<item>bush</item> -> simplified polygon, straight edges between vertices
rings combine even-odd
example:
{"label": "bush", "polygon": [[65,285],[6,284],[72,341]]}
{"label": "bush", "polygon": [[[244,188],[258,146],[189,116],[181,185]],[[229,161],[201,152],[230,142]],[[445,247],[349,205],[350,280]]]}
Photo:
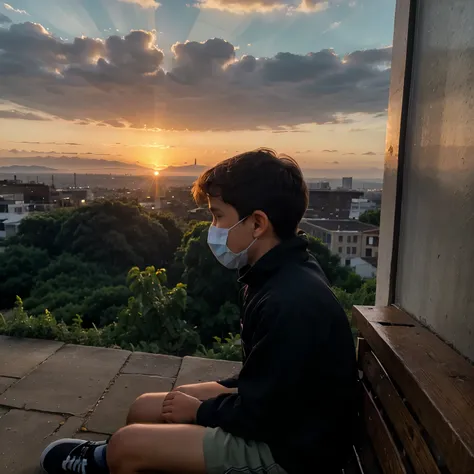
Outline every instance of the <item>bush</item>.
{"label": "bush", "polygon": [[234,335],[229,332],[229,337],[222,339],[219,337],[214,338],[215,341],[212,349],[207,349],[201,345],[195,356],[216,359],[234,361],[242,361],[242,348],[240,335]]}

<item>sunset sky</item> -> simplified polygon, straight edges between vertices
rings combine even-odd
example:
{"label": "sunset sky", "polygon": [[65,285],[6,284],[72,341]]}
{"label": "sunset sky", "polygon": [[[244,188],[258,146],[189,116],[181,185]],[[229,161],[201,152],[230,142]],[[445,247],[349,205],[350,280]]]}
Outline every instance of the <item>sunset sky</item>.
{"label": "sunset sky", "polygon": [[267,146],[295,157],[304,169],[351,173],[366,177],[381,176],[382,170],[395,0],[159,0],[24,0],[11,0],[5,4],[0,0],[0,158],[14,158],[59,156],[113,159],[157,168],[194,163],[210,165],[227,156],[260,146]]}

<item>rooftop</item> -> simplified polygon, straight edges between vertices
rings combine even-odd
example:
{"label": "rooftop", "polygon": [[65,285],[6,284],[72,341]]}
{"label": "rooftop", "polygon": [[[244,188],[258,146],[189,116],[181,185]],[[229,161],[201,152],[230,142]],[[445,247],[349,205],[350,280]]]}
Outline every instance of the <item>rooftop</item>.
{"label": "rooftop", "polygon": [[94,440],[104,439],[125,424],[128,408],[137,397],[146,392],[163,392],[183,384],[211,381],[232,376],[240,370],[240,363],[188,357],[183,358],[85,346],[67,345],[59,342],[30,339],[18,339],[0,336],[0,473],[5,474],[39,474],[38,463],[41,452],[51,441],[66,437]]}
{"label": "rooftop", "polygon": [[370,224],[363,223],[357,220],[349,219],[341,220],[343,219],[319,219],[307,218],[302,220],[302,222],[319,227],[328,231],[355,232],[362,232],[377,231],[380,229],[378,227]]}

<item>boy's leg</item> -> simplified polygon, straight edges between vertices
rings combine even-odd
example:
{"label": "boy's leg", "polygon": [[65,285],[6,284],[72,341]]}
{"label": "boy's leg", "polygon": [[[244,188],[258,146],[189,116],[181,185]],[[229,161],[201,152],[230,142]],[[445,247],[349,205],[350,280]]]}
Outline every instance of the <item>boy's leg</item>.
{"label": "boy's leg", "polygon": [[204,454],[204,436],[206,432],[206,428],[194,425],[166,424],[134,424],[122,428],[113,435],[108,442],[90,442],[74,439],[64,439],[53,442],[44,451],[41,457],[40,463],[43,469],[49,474],[142,474],[146,472],[154,473],[185,474],[206,474]]}
{"label": "boy's leg", "polygon": [[182,474],[206,474],[206,469],[203,448],[203,439],[206,431],[203,427],[192,425],[142,425],[138,424],[124,427],[112,436],[107,447],[107,463],[111,474],[136,474],[144,472],[162,472]]}
{"label": "boy's leg", "polygon": [[[161,413],[163,401],[168,393],[147,393],[137,398],[130,408],[127,418],[127,424],[142,423],[164,423]],[[233,391],[233,389],[226,388],[216,382],[209,382],[180,386],[174,390],[181,391],[202,401],[216,397],[221,394]]]}

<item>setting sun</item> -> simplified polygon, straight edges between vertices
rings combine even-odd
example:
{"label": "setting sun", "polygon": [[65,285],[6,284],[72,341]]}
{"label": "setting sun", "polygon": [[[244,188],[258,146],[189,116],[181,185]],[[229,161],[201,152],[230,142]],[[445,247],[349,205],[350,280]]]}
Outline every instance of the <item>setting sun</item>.
{"label": "setting sun", "polygon": [[159,171],[155,171],[154,174],[155,176],[159,176]]}

